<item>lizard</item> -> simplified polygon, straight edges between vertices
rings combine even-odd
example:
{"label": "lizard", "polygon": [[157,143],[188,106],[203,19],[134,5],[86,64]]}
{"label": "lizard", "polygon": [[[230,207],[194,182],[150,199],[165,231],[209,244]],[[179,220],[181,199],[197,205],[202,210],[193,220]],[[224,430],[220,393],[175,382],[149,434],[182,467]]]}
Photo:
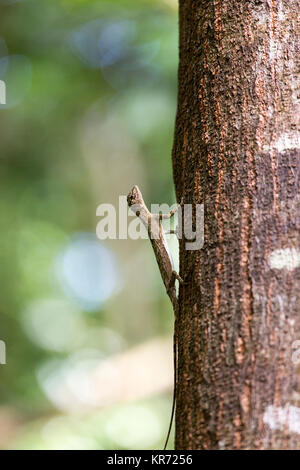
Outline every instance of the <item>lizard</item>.
{"label": "lizard", "polygon": [[175,318],[173,342],[174,358],[174,377],[173,400],[170,422],[164,449],[165,450],[167,446],[171,430],[174,417],[176,398],[177,370],[177,320],[179,307],[176,292],[175,281],[178,280],[180,284],[184,284],[183,280],[175,270],[172,258],[165,235],[167,233],[177,234],[176,230],[171,230],[165,233],[161,223],[162,220],[171,218],[177,211],[179,206],[172,210],[167,214],[152,214],[148,209],[145,203],[141,192],[136,184],[128,194],[127,199],[128,205],[147,229],[148,233],[166,291],[171,301],[173,307]]}

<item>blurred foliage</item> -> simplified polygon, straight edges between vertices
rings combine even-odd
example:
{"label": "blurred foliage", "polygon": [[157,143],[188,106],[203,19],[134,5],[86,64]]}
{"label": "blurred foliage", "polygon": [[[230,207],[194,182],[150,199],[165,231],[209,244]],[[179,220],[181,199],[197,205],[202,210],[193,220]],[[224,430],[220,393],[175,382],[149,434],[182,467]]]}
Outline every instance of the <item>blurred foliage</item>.
{"label": "blurred foliage", "polygon": [[53,384],[48,387],[46,378],[41,386],[41,370],[54,361],[64,361],[77,351],[93,350],[100,359],[119,354],[153,337],[170,334],[172,326],[171,309],[160,280],[157,268],[147,241],[113,240],[102,242],[95,238],[97,220],[96,207],[103,202],[117,204],[119,195],[125,194],[136,182],[142,187],[147,203],[174,202],[171,162],[171,151],[176,102],[177,58],[177,17],[176,2],[172,0],[18,0],[0,0],[0,78],[7,83],[7,104],[0,106],[1,148],[0,204],[2,229],[0,233],[1,330],[0,337],[7,345],[7,365],[0,365],[0,447],[5,448],[154,448],[162,445],[168,426],[171,396],[164,394],[134,403],[121,402],[101,407],[89,414],[71,413],[59,408],[51,398]]}

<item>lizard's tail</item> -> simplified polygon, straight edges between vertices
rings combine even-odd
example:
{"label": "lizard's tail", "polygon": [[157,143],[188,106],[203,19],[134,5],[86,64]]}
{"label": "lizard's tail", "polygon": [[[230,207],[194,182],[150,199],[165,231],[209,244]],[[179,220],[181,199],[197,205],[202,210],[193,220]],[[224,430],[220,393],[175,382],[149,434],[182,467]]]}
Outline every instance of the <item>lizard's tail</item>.
{"label": "lizard's tail", "polygon": [[173,394],[173,398],[171,415],[169,427],[168,432],[163,450],[166,450],[172,428],[172,426],[174,418],[176,401],[176,394],[177,374],[177,348],[176,333],[176,329],[174,329],[173,344],[173,348],[174,368],[174,379]]}

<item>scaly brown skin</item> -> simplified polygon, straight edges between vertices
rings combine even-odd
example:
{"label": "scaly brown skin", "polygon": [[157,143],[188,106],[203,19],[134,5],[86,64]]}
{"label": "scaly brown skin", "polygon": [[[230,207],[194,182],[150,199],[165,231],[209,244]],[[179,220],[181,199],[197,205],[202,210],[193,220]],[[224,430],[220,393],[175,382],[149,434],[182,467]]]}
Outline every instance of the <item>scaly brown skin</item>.
{"label": "scaly brown skin", "polygon": [[152,246],[163,281],[168,295],[172,303],[175,313],[177,312],[178,304],[176,293],[175,284],[176,278],[179,282],[183,282],[179,275],[174,269],[174,265],[168,246],[163,228],[160,220],[170,218],[176,213],[177,209],[173,210],[168,214],[152,214],[148,209],[143,199],[140,189],[135,185],[129,193],[127,197],[128,205],[139,218],[147,229]]}
{"label": "scaly brown skin", "polygon": [[177,368],[177,325],[178,303],[176,292],[175,283],[176,279],[183,284],[183,281],[179,275],[174,269],[174,264],[168,246],[163,228],[161,224],[162,219],[170,218],[174,215],[178,208],[167,214],[152,214],[148,209],[143,199],[140,189],[135,185],[128,194],[127,199],[128,205],[132,210],[140,219],[146,228],[149,236],[165,288],[173,306],[175,319],[173,345],[174,351],[174,381],[173,400],[171,416],[169,428],[164,449],[166,448],[171,430],[174,415],[176,398]]}

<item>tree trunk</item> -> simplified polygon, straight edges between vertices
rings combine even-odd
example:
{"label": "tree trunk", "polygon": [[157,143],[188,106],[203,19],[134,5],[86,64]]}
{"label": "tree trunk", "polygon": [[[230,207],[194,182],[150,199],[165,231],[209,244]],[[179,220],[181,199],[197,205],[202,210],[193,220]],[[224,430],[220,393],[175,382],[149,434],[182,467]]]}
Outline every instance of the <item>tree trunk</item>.
{"label": "tree trunk", "polygon": [[178,106],[173,154],[174,178],[178,202],[184,196],[184,203],[203,203],[205,212],[205,240],[202,250],[191,251],[185,250],[185,239],[180,242],[180,276],[187,276],[188,284],[180,288],[180,309],[178,321],[179,351],[175,448],[180,449],[300,449],[300,404],[299,371],[300,323],[300,170],[299,113],[299,28],[300,0],[180,0],[180,50]]}

